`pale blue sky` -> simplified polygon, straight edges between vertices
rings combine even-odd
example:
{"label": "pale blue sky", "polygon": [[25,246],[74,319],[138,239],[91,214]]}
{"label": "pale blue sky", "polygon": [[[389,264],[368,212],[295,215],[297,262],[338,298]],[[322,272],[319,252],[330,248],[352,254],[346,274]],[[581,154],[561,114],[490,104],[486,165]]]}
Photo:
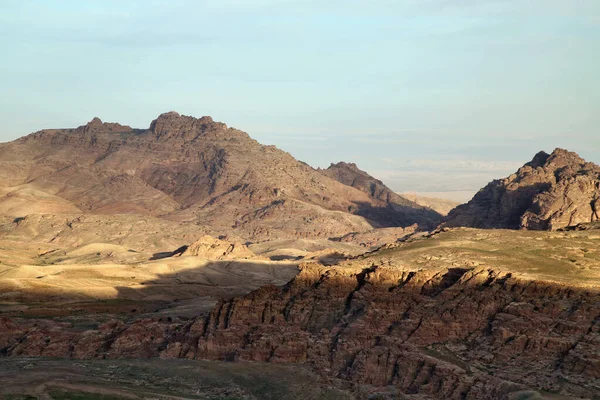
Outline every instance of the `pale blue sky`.
{"label": "pale blue sky", "polygon": [[0,141],[7,141],[43,128],[78,126],[97,116],[106,121],[145,127],[160,113],[171,110],[194,116],[207,115],[250,133],[257,141],[278,146],[314,166],[325,166],[334,161],[352,161],[400,191],[476,190],[492,178],[505,176],[542,149],[549,151],[558,146],[573,150],[590,160],[600,163],[600,1],[596,0],[453,0],[364,1],[176,0],[52,1],[0,0]]}

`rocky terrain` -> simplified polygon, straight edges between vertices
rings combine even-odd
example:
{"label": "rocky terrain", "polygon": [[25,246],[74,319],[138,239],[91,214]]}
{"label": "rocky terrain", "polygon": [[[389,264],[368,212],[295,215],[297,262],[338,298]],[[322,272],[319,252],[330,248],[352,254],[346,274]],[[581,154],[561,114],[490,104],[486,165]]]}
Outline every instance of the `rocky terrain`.
{"label": "rocky terrain", "polygon": [[75,129],[44,130],[0,146],[0,382],[0,397],[15,399],[135,398],[204,399],[536,399],[599,398],[600,388],[600,168],[563,149],[540,154],[510,177],[490,183],[468,203],[453,209],[439,227],[449,205],[398,195],[352,163],[337,163],[321,171],[272,146],[263,146],[244,133],[206,117],[194,118],[172,112],[161,115],[144,130],[96,119]]}
{"label": "rocky terrain", "polygon": [[546,230],[554,230],[582,223],[593,222],[600,219],[600,167],[593,163],[587,162],[574,153],[561,149],[556,149],[550,154],[541,151],[534,158],[509,177],[491,182],[477,193],[471,201],[452,210],[445,220],[445,226],[464,226],[480,228],[496,228]]}
{"label": "rocky terrain", "polygon": [[219,302],[209,314],[189,320],[171,321],[158,316],[125,321],[118,319],[109,320],[93,329],[81,329],[66,322],[2,317],[0,347],[3,354],[13,357],[129,358],[152,357],[304,364],[332,379],[343,379],[382,396],[404,396],[408,398],[485,399],[549,398],[595,398],[600,388],[600,294],[597,282],[600,275],[599,235],[597,231],[540,232],[458,229],[425,235],[329,266],[313,263],[302,264],[300,273],[284,286],[267,285],[243,297]]}
{"label": "rocky terrain", "polygon": [[[113,123],[104,123],[98,118],[79,128],[43,130],[9,143],[0,144],[0,213],[19,219],[31,214],[86,214],[101,215],[133,214],[157,218],[179,224],[183,223],[201,225],[215,236],[229,234],[251,240],[293,238],[324,238],[390,226],[408,226],[416,223],[428,228],[440,221],[440,215],[392,193],[379,182],[374,192],[361,184],[356,187],[322,173],[295,159],[291,155],[272,146],[263,146],[241,131],[227,126],[208,117],[196,118],[170,112],[161,115],[146,129],[137,129]],[[361,172],[361,180],[376,182],[373,178]]]}
{"label": "rocky terrain", "polygon": [[341,242],[342,243],[348,243],[357,244],[364,247],[370,248],[384,246],[382,245],[393,243],[400,241],[418,231],[418,227],[417,224],[403,228],[398,227],[394,228],[380,228],[365,232],[355,232],[349,233],[338,238],[332,238],[332,240]]}

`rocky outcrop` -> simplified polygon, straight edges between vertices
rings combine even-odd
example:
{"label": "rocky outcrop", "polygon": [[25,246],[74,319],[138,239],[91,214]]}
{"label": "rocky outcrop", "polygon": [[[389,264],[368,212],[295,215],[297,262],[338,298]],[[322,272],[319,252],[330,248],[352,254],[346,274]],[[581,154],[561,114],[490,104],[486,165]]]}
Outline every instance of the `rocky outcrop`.
{"label": "rocky outcrop", "polygon": [[[165,139],[179,138],[190,141],[198,138],[208,132],[228,131],[228,129],[225,123],[216,122],[209,116],[205,116],[200,118],[196,118],[189,116],[183,116],[174,111],[161,114],[161,115],[151,123],[149,130],[158,139]],[[242,132],[236,132],[238,135]]]}
{"label": "rocky outcrop", "polygon": [[574,153],[561,149],[556,149],[550,154],[540,152],[528,163],[523,166],[514,174],[506,178],[494,181],[479,191],[469,203],[459,206],[450,212],[445,221],[446,225],[451,227],[462,226],[481,228],[498,228],[544,230],[554,230],[581,223],[592,222],[600,220],[600,166],[584,160]]}
{"label": "rocky outcrop", "polygon": [[52,323],[0,319],[0,352],[8,356],[93,357],[153,357],[305,363],[324,374],[375,387],[394,387],[405,393],[447,399],[508,399],[527,389],[541,390],[568,396],[592,397],[600,387],[600,294],[595,291],[521,279],[509,273],[479,267],[471,269],[409,270],[383,263],[364,266],[347,263],[339,267],[326,267],[313,264],[304,265],[298,275],[285,287],[265,286],[244,297],[220,302],[208,316],[184,323],[174,323],[154,318],[127,324],[116,321],[106,323],[95,330],[80,332]]}
{"label": "rocky outcrop", "polygon": [[186,248],[182,255],[187,256],[194,256],[201,257],[213,260],[242,259],[247,259],[255,257],[255,254],[243,244],[235,241],[234,243],[207,235],[205,235],[195,242]]}
{"label": "rocky outcrop", "polygon": [[274,362],[308,362],[321,371],[356,382],[378,386],[395,385],[406,393],[421,393],[443,398],[506,398],[509,392],[530,388],[558,391],[584,396],[592,394],[600,382],[600,314],[598,294],[548,284],[519,280],[510,274],[486,269],[450,269],[438,271],[409,271],[382,265],[374,265],[367,268],[321,268],[308,265],[286,288],[265,287],[243,298],[221,303],[204,323],[203,334],[186,346],[186,341],[170,343],[166,353],[175,356],[223,359],[239,359]]}
{"label": "rocky outcrop", "polygon": [[129,126],[122,125],[117,123],[104,123],[99,117],[94,117],[90,122],[83,126],[81,126],[74,131],[81,132],[85,134],[120,133],[128,133],[134,130]]}

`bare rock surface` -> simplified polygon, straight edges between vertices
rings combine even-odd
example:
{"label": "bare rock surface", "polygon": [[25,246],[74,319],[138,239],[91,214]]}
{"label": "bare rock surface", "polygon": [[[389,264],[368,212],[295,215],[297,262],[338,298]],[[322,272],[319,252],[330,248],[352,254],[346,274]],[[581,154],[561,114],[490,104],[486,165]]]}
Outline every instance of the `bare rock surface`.
{"label": "bare rock surface", "polygon": [[197,256],[215,260],[234,259],[247,259],[255,257],[255,255],[248,247],[241,243],[224,240],[207,235],[205,235],[187,247],[182,255],[187,256]]}
{"label": "bare rock surface", "polygon": [[498,228],[544,230],[554,230],[582,223],[592,222],[600,220],[600,167],[593,163],[587,162],[574,153],[561,149],[556,149],[550,154],[541,151],[534,158],[509,177],[491,182],[477,193],[471,201],[452,210],[444,221],[447,226],[464,226],[480,228]]}

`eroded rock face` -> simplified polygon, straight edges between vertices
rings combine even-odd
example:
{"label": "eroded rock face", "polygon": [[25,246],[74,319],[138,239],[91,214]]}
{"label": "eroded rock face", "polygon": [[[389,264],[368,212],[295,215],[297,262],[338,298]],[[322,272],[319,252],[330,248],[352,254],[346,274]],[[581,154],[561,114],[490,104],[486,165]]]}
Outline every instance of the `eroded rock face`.
{"label": "eroded rock face", "polygon": [[600,382],[599,295],[548,284],[520,281],[509,274],[485,269],[454,269],[426,272],[406,271],[379,265],[364,269],[343,269],[306,266],[293,282],[283,289],[265,287],[243,298],[221,303],[206,321],[204,334],[186,350],[184,342],[178,356],[221,359],[239,359],[275,362],[309,362],[318,369],[352,381],[380,386],[395,385],[406,393],[421,393],[446,398],[503,398],[509,391],[531,387],[549,390],[565,389],[579,395],[589,395]]}
{"label": "eroded rock face", "polygon": [[179,325],[155,319],[140,320],[134,323],[108,322],[96,330],[77,332],[55,323],[37,324],[33,321],[0,320],[2,353],[10,356],[111,357],[153,357],[307,363],[323,374],[378,387],[394,386],[404,393],[447,399],[510,399],[520,390],[535,389],[571,396],[592,397],[600,387],[600,295],[594,291],[520,279],[506,273],[483,268],[455,268],[430,271],[410,271],[387,265],[328,267],[308,263],[286,287],[265,286],[244,297],[220,302],[208,316]]}
{"label": "eroded rock face", "polygon": [[[183,116],[173,111],[161,114],[161,115],[151,123],[149,130],[159,139],[178,138],[190,140],[196,139],[207,132],[227,131],[227,127],[225,123],[216,122],[209,116],[205,116],[200,118],[196,118],[189,116]],[[235,132],[239,135],[242,132]]]}
{"label": "eroded rock face", "polygon": [[134,130],[129,126],[122,125],[117,123],[107,123],[103,122],[100,118],[94,117],[90,122],[85,125],[75,129],[86,134],[109,133],[128,133]]}
{"label": "eroded rock face", "polygon": [[446,226],[464,226],[482,228],[498,228],[544,230],[554,230],[582,223],[593,222],[600,219],[600,166],[584,160],[574,153],[561,149],[556,149],[550,154],[539,152],[531,162],[524,165],[515,174],[500,180],[495,180],[479,191],[469,203],[459,206],[450,212],[445,221]]}
{"label": "eroded rock face", "polygon": [[232,242],[205,235],[192,244],[188,246],[182,255],[187,256],[197,256],[214,260],[241,259],[246,259],[254,257],[256,255],[243,244],[238,242]]}

